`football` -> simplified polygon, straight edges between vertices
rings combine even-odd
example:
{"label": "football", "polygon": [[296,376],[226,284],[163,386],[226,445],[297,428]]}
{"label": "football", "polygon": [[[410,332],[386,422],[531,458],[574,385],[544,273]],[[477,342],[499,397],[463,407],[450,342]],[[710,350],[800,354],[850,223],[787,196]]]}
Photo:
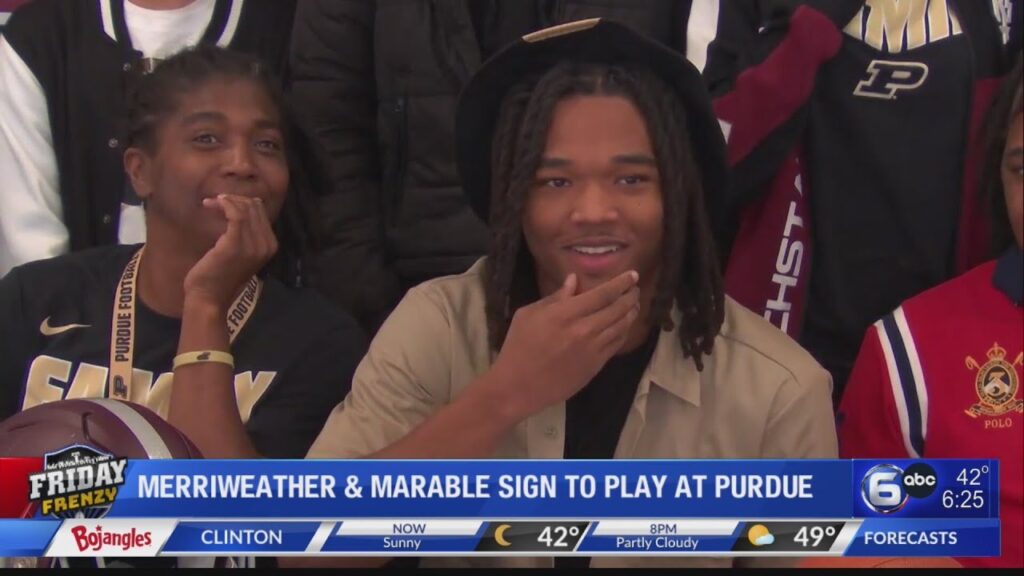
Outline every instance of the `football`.
{"label": "football", "polygon": [[191,459],[202,458],[201,453],[186,436],[149,409],[141,405],[115,400],[98,398],[66,400],[42,404],[18,413],[0,423],[0,457],[41,457],[72,446],[81,445],[119,458],[140,459]]}

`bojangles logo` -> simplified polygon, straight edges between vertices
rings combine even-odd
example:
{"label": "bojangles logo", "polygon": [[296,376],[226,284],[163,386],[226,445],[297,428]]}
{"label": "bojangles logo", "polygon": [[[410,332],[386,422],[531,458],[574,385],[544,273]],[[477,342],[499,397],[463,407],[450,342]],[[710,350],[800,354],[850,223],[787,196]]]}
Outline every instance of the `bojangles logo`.
{"label": "bojangles logo", "polygon": [[998,416],[1011,412],[1024,413],[1024,401],[1017,397],[1019,386],[1019,379],[1015,367],[1024,365],[1024,352],[1019,353],[1012,363],[1007,361],[1007,351],[996,343],[987,353],[988,360],[983,366],[970,356],[966,357],[965,362],[968,369],[976,372],[975,387],[979,401],[964,412],[973,418],[981,416]]}
{"label": "bojangles logo", "polygon": [[114,547],[126,551],[136,548],[145,548],[151,546],[153,540],[151,531],[140,531],[134,527],[129,530],[118,532],[119,531],[104,530],[102,526],[95,526],[91,532],[88,526],[81,525],[70,528],[79,552],[85,552],[86,550],[99,551],[107,547]]}

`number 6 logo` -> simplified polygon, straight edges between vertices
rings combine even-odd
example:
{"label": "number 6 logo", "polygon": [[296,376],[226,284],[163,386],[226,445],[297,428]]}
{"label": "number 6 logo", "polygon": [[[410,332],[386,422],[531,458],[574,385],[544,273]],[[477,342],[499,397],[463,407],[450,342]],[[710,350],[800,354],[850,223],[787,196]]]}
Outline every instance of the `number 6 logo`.
{"label": "number 6 logo", "polygon": [[867,505],[873,510],[883,514],[890,514],[898,511],[904,507],[907,502],[909,496],[904,489],[902,480],[903,472],[899,467],[888,464],[884,464],[873,467],[866,473],[862,482],[862,497]]}

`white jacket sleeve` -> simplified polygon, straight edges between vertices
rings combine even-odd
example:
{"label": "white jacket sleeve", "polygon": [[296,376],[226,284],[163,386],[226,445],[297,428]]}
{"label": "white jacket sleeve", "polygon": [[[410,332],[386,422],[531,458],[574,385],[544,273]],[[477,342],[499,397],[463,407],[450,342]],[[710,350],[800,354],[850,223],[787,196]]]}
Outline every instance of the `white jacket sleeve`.
{"label": "white jacket sleeve", "polygon": [[57,164],[45,95],[42,86],[24,61],[0,35],[0,277],[13,267],[26,262],[55,256],[67,252],[69,247],[69,235],[63,219]]}

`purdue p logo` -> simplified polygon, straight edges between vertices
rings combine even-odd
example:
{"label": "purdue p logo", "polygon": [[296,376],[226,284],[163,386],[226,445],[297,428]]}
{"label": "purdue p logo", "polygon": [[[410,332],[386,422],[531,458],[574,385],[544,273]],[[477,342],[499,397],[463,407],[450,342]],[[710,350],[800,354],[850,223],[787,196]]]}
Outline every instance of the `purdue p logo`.
{"label": "purdue p logo", "polygon": [[878,60],[873,60],[867,68],[868,78],[859,82],[854,91],[855,95],[859,96],[891,100],[896,99],[899,92],[904,91],[911,91],[921,87],[927,78],[929,71],[928,66],[922,63],[913,62]]}

